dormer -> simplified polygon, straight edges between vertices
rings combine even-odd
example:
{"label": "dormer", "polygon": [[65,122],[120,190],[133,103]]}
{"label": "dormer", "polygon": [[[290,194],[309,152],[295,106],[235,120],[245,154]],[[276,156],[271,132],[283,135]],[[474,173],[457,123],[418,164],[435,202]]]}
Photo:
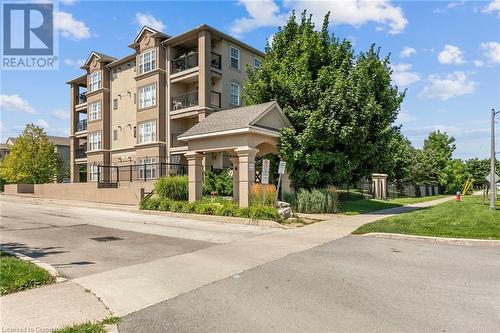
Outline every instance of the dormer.
{"label": "dormer", "polygon": [[89,56],[84,64],[81,68],[87,71],[87,94],[97,91],[103,88],[109,88],[109,71],[106,67],[107,64],[112,62],[116,60],[114,57],[108,56],[104,54],[96,52],[92,52]]}

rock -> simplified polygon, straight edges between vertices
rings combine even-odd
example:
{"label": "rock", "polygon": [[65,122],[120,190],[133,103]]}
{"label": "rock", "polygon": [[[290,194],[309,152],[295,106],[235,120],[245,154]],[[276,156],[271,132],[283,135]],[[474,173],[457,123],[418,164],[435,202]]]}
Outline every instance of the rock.
{"label": "rock", "polygon": [[278,212],[283,218],[287,219],[291,217],[292,216],[292,212],[291,207],[287,206],[289,207],[284,207],[278,208]]}
{"label": "rock", "polygon": [[283,208],[290,207],[290,204],[286,202],[281,201],[277,201],[276,206],[278,208]]}

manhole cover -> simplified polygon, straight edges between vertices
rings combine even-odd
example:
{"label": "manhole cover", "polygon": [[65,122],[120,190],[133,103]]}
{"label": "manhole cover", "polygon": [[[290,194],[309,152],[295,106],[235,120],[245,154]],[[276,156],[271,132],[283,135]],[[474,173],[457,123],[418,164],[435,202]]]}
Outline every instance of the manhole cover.
{"label": "manhole cover", "polygon": [[104,236],[106,237],[102,237],[90,238],[93,240],[100,242],[105,242],[112,241],[123,240],[123,238],[112,236]]}

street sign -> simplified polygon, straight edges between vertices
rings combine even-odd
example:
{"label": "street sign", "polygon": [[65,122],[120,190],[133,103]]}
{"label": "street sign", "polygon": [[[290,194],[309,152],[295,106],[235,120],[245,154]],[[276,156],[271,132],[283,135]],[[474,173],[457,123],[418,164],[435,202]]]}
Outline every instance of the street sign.
{"label": "street sign", "polygon": [[269,184],[269,175],[270,161],[266,159],[263,159],[262,162],[262,168],[261,183],[264,184]]}
{"label": "street sign", "polygon": [[[491,172],[489,175],[485,177],[486,181],[489,183],[491,179]],[[496,183],[500,182],[500,178],[499,176],[495,174],[495,183]]]}
{"label": "street sign", "polygon": [[278,174],[284,174],[286,166],[286,162],[284,161],[280,161],[279,163]]}

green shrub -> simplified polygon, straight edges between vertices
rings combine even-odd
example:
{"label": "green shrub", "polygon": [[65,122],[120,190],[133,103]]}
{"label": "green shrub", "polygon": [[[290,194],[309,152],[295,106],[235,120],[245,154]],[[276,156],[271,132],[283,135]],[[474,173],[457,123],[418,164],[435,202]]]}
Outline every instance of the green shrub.
{"label": "green shrub", "polygon": [[174,200],[188,200],[188,176],[167,176],[159,179],[155,184],[155,188],[156,192],[160,198],[166,198]]}
{"label": "green shrub", "polygon": [[237,217],[239,213],[239,209],[237,205],[231,202],[228,204],[223,204],[218,207],[215,213],[215,215],[222,216],[230,216]]}
{"label": "green shrub", "polygon": [[217,174],[210,171],[204,172],[203,185],[203,192],[205,195],[209,195],[213,192],[217,192],[218,196],[232,196],[233,192],[233,180],[228,170],[225,170]]}
{"label": "green shrub", "polygon": [[173,212],[182,212],[185,204],[187,203],[184,201],[172,201],[170,205],[170,211]]}
{"label": "green shrub", "polygon": [[302,213],[336,213],[338,209],[338,195],[337,191],[333,188],[329,188],[325,189],[311,189],[313,190],[300,189],[297,194],[296,199],[296,206],[297,212]]}
{"label": "green shrub", "polygon": [[222,205],[218,203],[213,202],[207,203],[202,203],[204,202],[197,204],[195,208],[195,213],[197,214],[210,215],[215,215],[217,211]]}
{"label": "green shrub", "polygon": [[169,211],[170,209],[171,203],[172,205],[172,201],[171,199],[163,198],[162,200],[161,198],[158,208],[158,210],[165,211]]}
{"label": "green shrub", "polygon": [[158,210],[161,200],[158,198],[146,198],[140,201],[140,209],[145,210]]}
{"label": "green shrub", "polygon": [[280,218],[280,216],[275,208],[271,206],[257,205],[253,206],[249,206],[249,217],[252,219],[269,220],[273,220],[278,221]]}

